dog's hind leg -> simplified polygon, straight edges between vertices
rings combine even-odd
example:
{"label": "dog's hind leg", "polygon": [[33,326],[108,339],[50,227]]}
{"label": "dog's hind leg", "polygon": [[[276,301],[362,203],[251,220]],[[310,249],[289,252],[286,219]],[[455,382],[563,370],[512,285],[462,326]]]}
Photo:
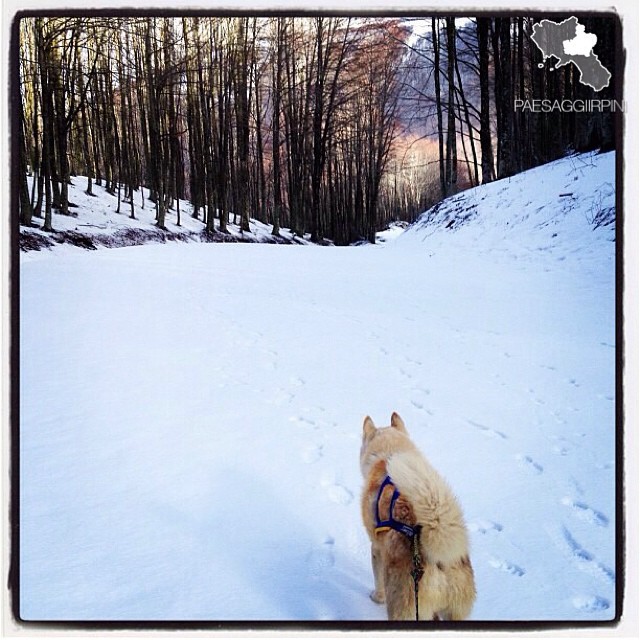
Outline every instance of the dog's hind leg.
{"label": "dog's hind leg", "polygon": [[[399,562],[391,560],[385,567],[385,581],[386,599],[388,619],[395,621],[415,621],[415,602],[414,585],[410,573],[410,568],[407,563],[401,561]],[[424,611],[420,609],[420,619],[424,619],[423,615],[431,616],[433,611]]]}
{"label": "dog's hind leg", "polygon": [[470,615],[476,596],[473,568],[467,555],[457,563],[446,570],[448,583],[449,587],[448,592],[448,605],[445,611],[443,611],[445,619],[454,621],[466,619]]}
{"label": "dog's hind leg", "polygon": [[382,556],[382,549],[374,542],[371,543],[371,558],[374,580],[375,590],[370,595],[371,599],[376,603],[381,604],[385,602],[385,593]]}

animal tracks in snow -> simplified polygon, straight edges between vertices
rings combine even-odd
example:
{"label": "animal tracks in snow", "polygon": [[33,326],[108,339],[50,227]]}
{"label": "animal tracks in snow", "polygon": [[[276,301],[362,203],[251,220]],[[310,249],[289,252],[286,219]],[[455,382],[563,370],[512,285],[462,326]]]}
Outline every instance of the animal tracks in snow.
{"label": "animal tracks in snow", "polygon": [[307,566],[311,575],[317,578],[328,569],[334,566],[335,562],[334,546],[335,542],[334,537],[327,536],[322,545],[314,549],[307,554]]}
{"label": "animal tracks in snow", "polygon": [[295,395],[283,388],[279,388],[267,401],[267,403],[278,406],[285,404],[290,404],[295,399]]}
{"label": "animal tracks in snow", "polygon": [[[420,379],[423,363],[422,361],[409,356],[404,356],[396,361],[396,368],[398,375],[406,381],[410,382],[417,378]],[[380,352],[387,356],[391,354],[385,347],[380,347]]]}
{"label": "animal tracks in snow", "polygon": [[532,471],[536,474],[542,474],[544,470],[543,466],[534,461],[530,456],[521,454],[517,454],[516,459],[526,468]]}
{"label": "animal tracks in snow", "polygon": [[558,425],[565,425],[567,424],[567,420],[560,414],[560,412],[554,410],[549,412],[550,414]]}
{"label": "animal tracks in snow", "polygon": [[609,525],[609,519],[602,513],[592,508],[584,502],[576,501],[572,500],[569,496],[562,499],[562,504],[569,507],[579,519],[589,522],[598,526],[605,527]]}
{"label": "animal tracks in snow", "polygon": [[508,438],[506,434],[498,430],[496,430],[484,425],[469,419],[466,419],[467,423],[481,432],[488,437],[503,439],[507,439]]}
{"label": "animal tracks in snow", "polygon": [[431,416],[435,415],[433,411],[425,407],[425,406],[422,402],[418,400],[413,399],[409,402],[417,409],[423,411],[429,415]]}
{"label": "animal tracks in snow", "polygon": [[572,599],[572,603],[575,608],[581,611],[592,612],[596,612],[606,610],[610,608],[610,602],[606,599],[599,596],[593,596],[586,595],[582,596],[577,596]]}
{"label": "animal tracks in snow", "polygon": [[566,527],[562,527],[559,533],[551,534],[557,544],[567,555],[579,569],[597,577],[610,584],[615,584],[615,572],[610,568],[597,560],[592,553],[582,547],[573,537],[571,533]]}
{"label": "animal tracks in snow", "polygon": [[528,392],[532,397],[533,402],[537,405],[541,406],[545,404],[544,400],[538,396],[536,390],[532,388],[528,388]]}
{"label": "animal tracks in snow", "polygon": [[[496,556],[489,556],[488,563],[492,568],[515,577],[523,577],[526,573],[524,568],[504,558]],[[486,519],[478,519],[468,523],[469,530],[473,533],[478,533],[482,535],[493,535],[500,534],[503,530],[503,525],[494,521]]]}
{"label": "animal tracks in snow", "polygon": [[336,481],[334,473],[327,469],[323,474],[320,483],[325,490],[327,496],[331,502],[341,505],[348,505],[353,501],[354,497],[353,492],[338,482]]}
{"label": "animal tracks in snow", "polygon": [[495,569],[502,571],[509,574],[517,577],[521,577],[525,575],[526,571],[521,567],[510,562],[504,559],[495,557],[491,557],[489,560],[489,565]]}
{"label": "animal tracks in snow", "polygon": [[434,416],[434,412],[426,406],[425,402],[425,398],[430,395],[430,391],[428,389],[418,388],[414,388],[412,391],[414,395],[410,400],[411,405],[417,409],[424,412],[430,416]]}
{"label": "animal tracks in snow", "polygon": [[313,427],[314,428],[318,428],[316,422],[312,419],[303,416],[295,415],[289,418],[289,421],[295,424]]}
{"label": "animal tracks in snow", "polygon": [[503,530],[503,526],[500,524],[493,521],[480,519],[469,523],[468,526],[469,530],[473,532],[477,532],[483,534],[494,533],[498,533]]}
{"label": "animal tracks in snow", "polygon": [[432,393],[429,389],[421,387],[416,387],[412,389],[412,392],[418,394],[425,396],[428,396]]}
{"label": "animal tracks in snow", "polygon": [[403,367],[399,367],[398,371],[401,376],[409,380],[413,378],[413,375]]}

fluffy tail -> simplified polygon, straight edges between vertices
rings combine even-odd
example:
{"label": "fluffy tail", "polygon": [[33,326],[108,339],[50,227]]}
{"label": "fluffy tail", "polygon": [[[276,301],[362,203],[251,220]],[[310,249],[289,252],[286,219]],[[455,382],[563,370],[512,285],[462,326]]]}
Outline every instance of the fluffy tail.
{"label": "fluffy tail", "polygon": [[393,482],[400,492],[411,504],[418,524],[422,525],[421,544],[423,555],[433,564],[440,562],[448,565],[460,560],[468,555],[468,539],[461,509],[450,487],[432,466],[417,452],[401,452],[390,457],[387,463],[387,470]]}

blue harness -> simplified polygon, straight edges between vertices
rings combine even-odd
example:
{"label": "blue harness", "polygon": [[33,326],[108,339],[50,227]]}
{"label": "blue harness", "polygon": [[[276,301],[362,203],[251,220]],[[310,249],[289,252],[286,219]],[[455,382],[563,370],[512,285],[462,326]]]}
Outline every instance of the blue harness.
{"label": "blue harness", "polygon": [[[400,495],[400,493],[388,475],[382,483],[378,491],[375,508],[376,525],[374,530],[376,534],[391,529],[400,532],[408,538],[413,539],[416,534],[416,529],[412,526],[398,521],[393,518],[393,510],[396,502]],[[392,486],[394,489],[392,497],[390,502],[388,518],[385,520],[381,520],[379,510],[379,504],[383,491],[388,486]]]}

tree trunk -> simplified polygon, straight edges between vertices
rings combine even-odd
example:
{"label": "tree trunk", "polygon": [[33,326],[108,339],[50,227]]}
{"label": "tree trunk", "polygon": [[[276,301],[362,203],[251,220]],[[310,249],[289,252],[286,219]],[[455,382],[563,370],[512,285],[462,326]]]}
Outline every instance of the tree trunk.
{"label": "tree trunk", "polygon": [[489,18],[477,17],[477,24],[478,46],[479,52],[480,96],[480,134],[481,156],[482,180],[485,184],[492,181],[495,176],[491,128],[490,107],[489,74],[489,51],[488,42]]}
{"label": "tree trunk", "polygon": [[282,207],[280,152],[280,130],[283,58],[286,23],[282,17],[277,17],[276,22],[275,64],[273,66],[273,91],[272,142],[273,184],[273,224],[272,233],[275,237],[280,235],[280,223]]}
{"label": "tree trunk", "polygon": [[441,197],[445,198],[447,194],[447,184],[445,172],[445,157],[444,146],[443,123],[440,77],[440,49],[439,18],[431,18],[432,34],[432,39],[434,51],[434,76],[438,133],[439,155],[439,167],[441,191]]}
{"label": "tree trunk", "polygon": [[446,179],[446,195],[451,195],[457,191],[457,135],[455,119],[455,79],[454,72],[456,55],[455,38],[455,19],[451,17],[446,18],[447,38],[447,72],[448,94],[448,115],[446,169],[445,175]]}
{"label": "tree trunk", "polygon": [[497,39],[499,43],[500,71],[501,69],[500,84],[496,83],[496,103],[500,104],[498,115],[498,168],[497,173],[498,179],[510,176],[514,174],[513,131],[513,118],[511,60],[511,18],[496,18],[496,25]]}

